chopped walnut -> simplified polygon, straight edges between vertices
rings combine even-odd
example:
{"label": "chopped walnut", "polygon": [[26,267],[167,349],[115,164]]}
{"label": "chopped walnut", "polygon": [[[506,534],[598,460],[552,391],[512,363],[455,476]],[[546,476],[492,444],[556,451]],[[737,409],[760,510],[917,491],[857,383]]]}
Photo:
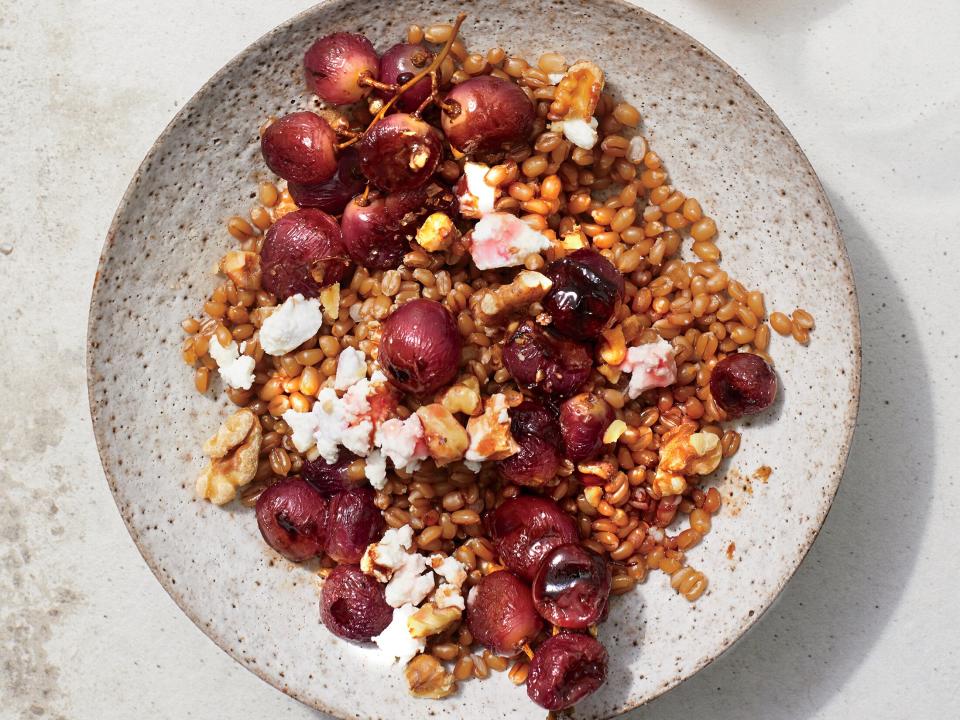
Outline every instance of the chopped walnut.
{"label": "chopped walnut", "polygon": [[288,190],[283,188],[278,201],[269,211],[274,222],[286,215],[299,209]]}
{"label": "chopped walnut", "polygon": [[553,102],[551,103],[547,117],[551,120],[586,119],[593,115],[604,87],[604,73],[594,62],[580,61],[571,66],[558,84]]}
{"label": "chopped walnut", "polygon": [[469,416],[479,415],[482,411],[480,393],[474,388],[462,383],[456,383],[446,390],[439,399],[440,404],[452,413],[462,413]]}
{"label": "chopped walnut", "polygon": [[479,416],[473,417],[468,421],[467,430],[470,440],[470,444],[465,457],[471,461],[500,460],[515,454],[520,448],[510,433],[510,420],[505,395],[495,394],[485,399],[484,412]]}
{"label": "chopped walnut", "polygon": [[459,608],[453,607],[438,608],[434,603],[428,602],[423,605],[407,619],[408,630],[413,638],[422,638],[441,633],[450,627],[461,618],[461,612]]}
{"label": "chopped walnut", "polygon": [[578,464],[577,469],[582,475],[589,476],[593,479],[592,484],[605,484],[611,481],[617,473],[617,467],[612,463],[608,461],[592,461]]}
{"label": "chopped walnut", "polygon": [[340,310],[340,286],[338,282],[322,288],[319,297],[323,310],[323,314],[326,319],[331,322],[335,322],[338,318]]}
{"label": "chopped walnut", "polygon": [[446,251],[459,236],[459,232],[451,219],[445,214],[441,212],[435,212],[427,217],[416,233],[416,242],[428,252]]}
{"label": "chopped walnut", "polygon": [[437,466],[442,466],[463,458],[469,444],[469,439],[466,431],[449,410],[441,404],[434,403],[429,405],[422,406],[415,411],[424,429],[424,437],[430,457],[434,459]]}
{"label": "chopped walnut", "polygon": [[687,422],[680,425],[664,434],[661,441],[660,458],[652,489],[655,497],[660,497],[680,494],[686,490],[687,485],[684,475],[707,474],[716,469],[722,457],[722,450],[718,437],[712,433],[696,432],[696,424]]}
{"label": "chopped walnut", "polygon": [[255,290],[260,288],[261,276],[260,256],[256,253],[243,251],[230,251],[221,259],[220,270],[235,283],[238,289],[247,290]]}
{"label": "chopped walnut", "polygon": [[535,271],[524,270],[518,273],[511,283],[479,291],[471,297],[471,303],[478,319],[484,324],[497,324],[514,311],[526,311],[530,305],[543,299],[552,286],[552,281],[544,275]]}
{"label": "chopped walnut", "polygon": [[456,683],[452,673],[446,671],[438,659],[428,654],[420,654],[413,658],[408,664],[404,672],[412,695],[419,698],[441,699],[450,695],[456,690]]}
{"label": "chopped walnut", "polygon": [[211,461],[198,478],[196,484],[197,495],[218,505],[226,504],[236,497],[237,489],[249,483],[256,473],[262,433],[259,421],[251,410],[241,409],[228,418],[214,436],[207,440],[202,448]]}

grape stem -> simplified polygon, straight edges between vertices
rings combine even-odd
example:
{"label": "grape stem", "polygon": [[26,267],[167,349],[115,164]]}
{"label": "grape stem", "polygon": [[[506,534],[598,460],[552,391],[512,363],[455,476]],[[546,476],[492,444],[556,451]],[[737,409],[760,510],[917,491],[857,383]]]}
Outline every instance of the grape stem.
{"label": "grape stem", "polygon": [[[347,140],[337,146],[341,150],[347,148],[359,140],[362,135],[367,133],[383,118],[394,103],[407,91],[413,87],[421,80],[429,75],[436,73],[443,61],[449,53],[458,35],[460,28],[467,17],[465,13],[460,13],[455,20],[450,36],[439,53],[435,55],[432,62],[425,68],[417,73],[409,80],[399,87],[390,99],[386,101],[375,115],[366,129],[362,134]],[[430,99],[433,100],[433,92]]]}
{"label": "grape stem", "polygon": [[398,91],[399,87],[396,83],[385,83],[373,78],[368,74],[364,73],[358,80],[359,85],[373,88],[390,93],[394,93]]}

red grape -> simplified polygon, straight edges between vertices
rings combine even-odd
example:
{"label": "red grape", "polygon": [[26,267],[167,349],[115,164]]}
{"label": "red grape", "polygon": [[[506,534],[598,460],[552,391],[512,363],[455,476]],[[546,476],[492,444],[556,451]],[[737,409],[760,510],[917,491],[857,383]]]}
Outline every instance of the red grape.
{"label": "red grape", "polygon": [[560,442],[559,428],[556,417],[539,403],[528,400],[509,410],[511,421],[511,434],[520,446],[517,453],[497,462],[497,467],[502,477],[508,481],[520,485],[536,487],[548,484],[554,480],[562,462],[562,458],[559,450]]}
{"label": "red grape", "polygon": [[[422,45],[401,43],[390,48],[380,58],[379,79],[382,83],[403,85],[428,66],[433,58],[433,54]],[[431,93],[431,82],[429,77],[424,77],[402,95],[393,106],[404,112],[411,112],[419,108]],[[390,95],[379,90],[377,95],[384,99],[388,99]]]}
{"label": "red grape", "polygon": [[331,499],[329,504],[326,551],[331,558],[340,563],[358,563],[368,545],[381,538],[384,531],[384,521],[381,512],[374,503],[375,493],[371,487],[361,487],[340,492]]}
{"label": "red grape", "polygon": [[602,616],[608,601],[611,585],[611,572],[605,559],[596,553],[577,544],[565,544],[557,547],[544,557],[533,581],[533,602],[543,618],[555,626],[573,629],[584,629],[598,622]]}
{"label": "red grape", "polygon": [[304,70],[308,88],[323,100],[333,104],[348,104],[360,100],[369,93],[371,87],[360,85],[360,78],[365,75],[376,80],[379,70],[379,59],[370,41],[363,35],[343,32],[339,32],[324,37],[314,42],[304,55]]}
{"label": "red grape", "polygon": [[511,434],[516,438],[531,436],[540,437],[557,447],[561,447],[561,437],[556,413],[535,400],[523,400],[519,405],[508,410],[511,422]]}
{"label": "red grape", "polygon": [[598,689],[606,681],[608,658],[605,648],[590,635],[565,631],[546,639],[537,649],[531,662],[527,682],[527,693],[531,700],[548,710],[557,711],[571,707]]}
{"label": "red grape", "polygon": [[303,208],[307,207],[319,209],[331,214],[341,214],[350,200],[364,189],[366,182],[359,168],[359,158],[355,149],[351,147],[343,151],[339,156],[336,173],[324,182],[312,184],[302,184],[288,181],[288,189],[297,206]]}
{"label": "red grape", "polygon": [[612,263],[595,250],[584,248],[551,263],[546,273],[553,283],[543,302],[544,309],[552,318],[551,327],[562,335],[579,340],[595,340],[613,316],[618,303],[623,299],[625,286],[623,276]]}
{"label": "red grape", "polygon": [[542,627],[542,622],[534,607],[529,586],[508,570],[499,570],[483,577],[470,593],[467,609],[467,625],[475,640],[496,653],[511,656],[536,637]]}
{"label": "red grape", "polygon": [[317,557],[323,552],[326,540],[327,502],[318,491],[298,476],[282,480],[267,488],[257,499],[255,511],[260,532],[268,545],[291,561],[298,562]]}
{"label": "red grape", "polygon": [[268,167],[280,177],[295,183],[320,183],[329,179],[337,171],[336,147],[337,139],[333,130],[325,120],[308,110],[286,115],[274,121],[266,128],[261,139],[261,152]]}
{"label": "red grape", "polygon": [[424,121],[407,114],[400,113],[387,116],[374,125],[356,144],[360,159],[360,166],[365,176],[382,189],[392,191],[412,189],[424,185],[433,174],[443,154],[442,142],[439,133]]}
{"label": "red grape", "polygon": [[439,188],[431,184],[427,187],[395,193],[363,202],[358,197],[347,204],[341,220],[344,244],[350,256],[354,261],[370,270],[383,270],[397,268],[410,248],[407,240],[415,235],[417,222],[421,216],[428,213],[438,197],[429,194]]}
{"label": "red grape", "polygon": [[520,87],[512,81],[487,75],[482,75],[467,80],[453,87],[446,97],[446,104],[454,104],[460,109],[452,114],[444,110],[441,116],[442,128],[449,142],[462,153],[494,152],[527,139],[531,132],[536,113],[532,103]]}
{"label": "red grape", "polygon": [[503,360],[506,367],[518,384],[545,397],[565,397],[580,388],[589,377],[593,367],[592,354],[588,346],[579,342],[559,337],[532,322],[527,322],[519,327],[503,349]]}
{"label": "red grape", "polygon": [[744,352],[729,355],[715,365],[711,374],[710,385],[711,394],[719,407],[732,418],[761,412],[769,407],[774,401],[777,390],[777,380],[772,368],[758,355]]}
{"label": "red grape", "polygon": [[575,520],[554,501],[545,497],[521,495],[507,500],[487,515],[485,521],[489,536],[493,542],[503,565],[529,582],[533,579],[544,556],[557,546],[578,541],[579,535]]}
{"label": "red grape", "polygon": [[355,487],[348,477],[348,469],[358,457],[351,453],[341,450],[338,460],[334,463],[327,463],[321,456],[312,461],[305,461],[301,471],[301,476],[325,497],[329,498],[342,491],[351,489]]}
{"label": "red grape", "polygon": [[355,641],[368,641],[380,633],[391,623],[393,610],[386,602],[384,587],[374,578],[364,574],[357,565],[342,564],[335,567],[324,581],[321,590],[320,606],[321,620],[328,630],[342,638]]}
{"label": "red grape", "polygon": [[462,341],[456,322],[450,312],[438,302],[425,299],[415,299],[397,308],[383,323],[379,351],[379,362],[394,385],[407,392],[420,395],[436,391],[456,378],[459,365]]}
{"label": "red grape", "polygon": [[335,219],[322,211],[308,208],[290,213],[281,218],[268,229],[261,249],[262,286],[282,300],[299,292],[306,297],[316,297],[323,287],[340,281],[346,277],[352,266],[342,240],[341,230]]}
{"label": "red grape", "polygon": [[615,418],[613,410],[607,402],[597,393],[582,393],[566,400],[560,407],[560,426],[565,456],[573,462],[578,462],[594,457],[603,446],[603,436],[607,428]]}

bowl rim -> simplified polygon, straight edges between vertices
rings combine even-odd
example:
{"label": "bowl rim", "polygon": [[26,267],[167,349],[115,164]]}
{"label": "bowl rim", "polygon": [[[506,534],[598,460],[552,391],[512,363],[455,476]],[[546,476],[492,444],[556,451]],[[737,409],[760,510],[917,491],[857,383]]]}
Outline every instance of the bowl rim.
{"label": "bowl rim", "polygon": [[[713,655],[704,658],[686,674],[678,673],[652,690],[649,696],[638,702],[627,701],[612,717],[645,705],[673,689],[728,652],[744,638],[782,595],[787,584],[800,568],[825,524],[844,474],[858,418],[862,377],[862,344],[859,301],[853,271],[838,218],[820,179],[800,144],[777,113],[739,72],[700,41],[646,9],[625,0],[604,0],[606,4],[618,5],[642,19],[674,33],[730,74],[734,80],[779,127],[785,140],[804,165],[813,183],[812,192],[818,195],[826,212],[829,229],[835,236],[838,252],[838,269],[851,293],[847,309],[852,327],[851,339],[853,350],[849,401],[845,412],[843,434],[838,453],[835,477],[816,515],[813,529],[798,547],[792,564],[763,599],[763,605],[754,614],[731,629],[722,640],[723,647]],[[266,46],[277,36],[325,6],[360,2],[364,0],[321,0],[277,25],[246,46],[228,60],[183,103],[153,142],[131,178],[121,198],[105,237],[92,284],[85,340],[85,360],[89,414],[102,469],[113,499],[126,529],[139,553],[163,589],[178,607],[203,634],[239,665],[284,694],[304,704],[342,720],[348,717],[319,699],[306,699],[300,691],[285,685],[256,665],[241,662],[228,648],[220,632],[202,622],[180,595],[179,590],[162,575],[157,564],[125,518],[116,483],[106,458],[109,441],[100,424],[93,390],[96,380],[93,376],[94,358],[90,340],[97,324],[94,314],[99,298],[102,272],[117,235],[117,231],[146,167],[154,158],[163,142],[196,100],[225,75],[237,61],[256,47]]]}

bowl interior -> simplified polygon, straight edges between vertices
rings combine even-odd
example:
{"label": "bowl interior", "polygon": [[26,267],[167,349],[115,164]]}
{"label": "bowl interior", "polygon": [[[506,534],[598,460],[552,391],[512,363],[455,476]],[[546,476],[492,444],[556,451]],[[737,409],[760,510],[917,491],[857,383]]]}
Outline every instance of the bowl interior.
{"label": "bowl interior", "polygon": [[[193,499],[192,483],[203,462],[199,445],[218,427],[225,402],[197,394],[179,355],[180,321],[197,309],[216,281],[212,269],[232,240],[224,229],[225,218],[248,209],[258,180],[269,178],[258,152],[258,127],[266,117],[311,104],[302,87],[301,53],[315,37],[336,30],[363,31],[382,50],[403,38],[407,23],[449,22],[463,6],[459,2],[394,0],[388,3],[339,1],[324,3],[277,28],[229,63],[183,109],[154,145],[120,205],[103,252],[90,311],[88,373],[94,425],[106,475],[131,534],[163,586],[199,627],[240,662],[285,692],[340,717],[393,717],[412,714],[469,716],[483,703],[485,717],[540,718],[544,714],[501,674],[482,683],[465,683],[457,696],[438,703],[411,699],[399,670],[374,652],[336,639],[319,624],[314,574],[280,559],[262,543],[251,512],[235,504],[221,509]],[[693,606],[673,592],[665,576],[656,572],[637,591],[616,599],[600,634],[611,654],[609,682],[577,710],[576,717],[607,717],[649,700],[694,673],[735,641],[768,607],[805,554],[823,521],[842,472],[856,411],[859,377],[859,329],[852,277],[833,213],[812,169],[778,118],[737,74],[689,37],[641,10],[617,1],[516,3],[482,0],[470,4],[463,32],[469,47],[485,50],[498,45],[529,58],[558,49],[569,59],[594,58],[604,69],[613,92],[641,108],[646,136],[664,160],[676,186],[696,198],[718,223],[725,269],[749,287],[764,290],[768,311],[806,307],[818,324],[809,349],[775,336],[772,349],[782,387],[782,401],[768,414],[745,424],[741,452],[711,480],[722,489],[726,503],[703,544],[690,553],[691,563],[709,575],[710,591]],[[755,472],[763,465],[772,469],[767,481]]]}

